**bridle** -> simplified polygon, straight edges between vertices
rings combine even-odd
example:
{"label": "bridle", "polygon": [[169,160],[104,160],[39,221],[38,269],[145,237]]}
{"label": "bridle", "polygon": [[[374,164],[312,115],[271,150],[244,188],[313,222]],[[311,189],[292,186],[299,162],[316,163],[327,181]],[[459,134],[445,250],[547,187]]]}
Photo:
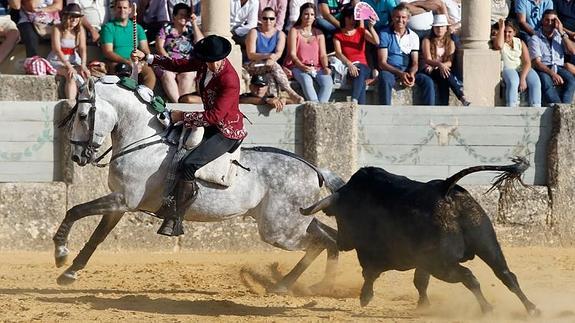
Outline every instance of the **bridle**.
{"label": "bridle", "polygon": [[60,128],[68,124],[73,119],[75,114],[77,113],[79,104],[84,103],[90,103],[90,108],[87,115],[88,121],[88,139],[83,141],[69,139],[71,144],[76,145],[83,147],[82,155],[92,162],[92,158],[95,152],[100,148],[101,144],[96,141],[95,130],[95,118],[96,110],[95,97],[95,93],[91,93],[89,98],[77,99],[76,103],[68,114],[58,125],[59,129]]}
{"label": "bridle", "polygon": [[[96,141],[95,128],[95,116],[96,112],[95,93],[91,93],[89,98],[77,99],[76,103],[64,119],[59,122],[58,128],[61,128],[69,124],[77,112],[80,103],[90,103],[90,108],[87,116],[88,120],[88,139],[83,141],[69,139],[69,143],[82,147],[82,156],[87,158],[91,165],[99,167],[106,167],[114,160],[124,155],[144,148],[153,145],[160,143],[174,144],[167,140],[162,134],[166,135],[173,128],[170,126],[165,130],[138,140],[124,147],[118,152],[111,157],[109,162],[101,164],[99,162],[112,151],[112,147],[109,148],[102,154],[94,159],[94,155],[101,146],[101,144]],[[160,135],[160,139],[135,146],[134,145],[158,135]]]}

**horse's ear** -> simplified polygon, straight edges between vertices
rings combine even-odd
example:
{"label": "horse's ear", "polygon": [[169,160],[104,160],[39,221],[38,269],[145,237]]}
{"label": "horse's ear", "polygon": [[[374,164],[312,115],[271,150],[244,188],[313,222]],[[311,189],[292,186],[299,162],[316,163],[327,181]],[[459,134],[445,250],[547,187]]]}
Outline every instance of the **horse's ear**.
{"label": "horse's ear", "polygon": [[93,79],[92,77],[88,77],[87,89],[88,91],[89,96],[92,97],[94,93],[94,88],[95,84]]}

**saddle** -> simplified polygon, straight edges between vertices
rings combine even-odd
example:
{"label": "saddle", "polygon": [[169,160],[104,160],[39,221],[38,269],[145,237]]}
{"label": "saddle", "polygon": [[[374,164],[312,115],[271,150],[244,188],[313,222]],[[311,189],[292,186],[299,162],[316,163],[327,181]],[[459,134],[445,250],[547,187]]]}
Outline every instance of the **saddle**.
{"label": "saddle", "polygon": [[[234,161],[239,161],[241,149],[237,149],[241,146],[238,144],[229,151],[197,170],[195,174],[196,178],[227,187],[231,186],[237,174],[237,167],[238,167]],[[185,138],[186,132],[190,132],[184,143],[182,148],[188,150],[192,150],[198,146],[201,142],[203,137],[204,131],[204,127],[196,127],[198,128],[186,129],[182,132],[182,138]]]}

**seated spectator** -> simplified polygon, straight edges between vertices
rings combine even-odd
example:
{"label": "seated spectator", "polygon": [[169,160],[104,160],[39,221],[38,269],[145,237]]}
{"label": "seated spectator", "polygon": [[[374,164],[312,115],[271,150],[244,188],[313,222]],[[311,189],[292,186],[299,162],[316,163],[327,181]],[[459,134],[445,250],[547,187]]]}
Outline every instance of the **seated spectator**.
{"label": "seated spectator", "polygon": [[573,97],[575,90],[575,77],[568,70],[564,68],[564,56],[565,52],[572,55],[575,53],[575,44],[570,40],[554,10],[546,10],[543,14],[543,18],[541,22],[541,27],[529,41],[529,53],[531,57],[533,66],[539,75],[542,87],[542,93],[546,104],[555,103],[572,103]]}
{"label": "seated spectator", "polygon": [[173,20],[170,17],[168,10],[168,5],[167,0],[135,0],[137,7],[137,22],[143,27],[146,32],[146,37],[153,40],[155,39],[160,29],[167,23]]}
{"label": "seated spectator", "polygon": [[567,32],[571,39],[571,40],[575,40],[575,2],[571,0],[553,0],[554,8],[556,11],[559,19],[562,23],[564,27],[564,31]]}
{"label": "seated spectator", "polygon": [[340,28],[340,22],[341,13],[345,5],[350,5],[355,6],[360,0],[317,0],[317,8],[319,15],[316,21],[316,26],[323,32],[325,39],[327,52],[333,52],[333,36]]}
{"label": "seated spectator", "polygon": [[421,38],[425,37],[430,32],[434,14],[447,14],[447,9],[443,0],[401,0],[397,2],[404,3],[410,14],[409,22],[407,28],[413,31]]}
{"label": "seated spectator", "polygon": [[520,29],[520,33],[519,37],[524,41],[527,42],[531,36],[535,35],[536,30],[540,28],[543,14],[546,10],[554,8],[552,0],[515,0],[515,11]]}
{"label": "seated spectator", "polygon": [[449,105],[449,89],[451,89],[464,106],[469,106],[470,104],[465,97],[463,90],[463,85],[460,80],[456,77],[452,70],[454,54],[455,54],[455,43],[448,32],[449,21],[445,15],[435,15],[430,34],[422,41],[423,71],[433,79],[437,85],[438,95],[436,104],[445,106]]}
{"label": "seated spectator", "polygon": [[407,26],[410,16],[409,9],[405,4],[401,3],[392,10],[392,20],[391,25],[380,32],[380,47],[378,51],[378,61],[380,69],[378,87],[380,104],[385,105],[391,105],[392,90],[397,80],[402,85],[408,87],[418,86],[421,91],[423,105],[435,105],[435,100],[434,81],[424,73],[417,73],[418,69],[418,64],[419,38],[416,33],[410,30]]}
{"label": "seated spectator", "polygon": [[103,24],[107,22],[110,18],[110,14],[109,10],[110,6],[110,0],[68,0],[67,4],[68,3],[77,3],[81,8],[84,15],[82,19],[82,25],[88,33],[92,42],[98,42],[100,35],[100,31]]}
{"label": "seated spectator", "polygon": [[378,32],[384,27],[388,26],[390,22],[391,13],[393,9],[397,4],[396,0],[363,0],[360,2],[364,2],[370,5],[376,12],[378,16],[379,20],[375,23],[375,28]]}
{"label": "seated spectator", "polygon": [[281,112],[286,104],[290,104],[297,103],[285,98],[277,97],[269,94],[268,88],[268,84],[266,80],[263,76],[259,75],[254,75],[251,79],[249,87],[249,92],[240,95],[239,103],[259,105],[265,105],[271,108],[276,110],[276,112]]}
{"label": "seated spectator", "polygon": [[491,25],[498,24],[498,23],[501,19],[505,20],[509,17],[511,5],[511,0],[491,0]]}
{"label": "seated spectator", "polygon": [[[458,35],[461,28],[461,0],[443,0],[445,6],[446,14],[448,18],[449,25],[448,28],[448,33],[452,35]],[[441,14],[440,12],[436,14]]]}
{"label": "seated spectator", "polygon": [[[306,3],[300,7],[300,15],[293,28],[289,30],[288,39],[288,56],[286,60],[286,67],[290,68],[293,75],[302,88],[304,93],[305,98],[309,101],[326,103],[330,98],[333,86],[333,82],[326,52],[324,36],[320,30],[313,27],[316,12],[315,7],[312,3]],[[316,93],[314,86],[314,79],[319,85],[319,93]]]}
{"label": "seated spectator", "polygon": [[284,27],[284,23],[286,15],[288,0],[259,0],[259,4],[258,21],[263,24],[262,18],[263,12],[265,8],[271,8],[275,12],[276,16],[275,22],[274,26],[277,31],[282,31]]}
{"label": "seated spectator", "polygon": [[[103,54],[107,61],[107,71],[113,71],[116,64],[121,63],[132,65],[130,58],[131,53],[134,49],[133,40],[133,23],[129,16],[132,14],[132,7],[129,0],[115,0],[115,4],[114,9],[115,19],[107,23],[102,27],[101,36],[101,45]],[[156,81],[155,74],[151,67],[145,64],[138,64],[139,81],[150,89],[154,89]],[[149,54],[150,50],[144,30],[140,25],[137,25],[137,40],[138,48],[144,53]]]}
{"label": "seated spectator", "polygon": [[287,20],[284,24],[284,29],[285,31],[289,31],[293,26],[297,20],[299,16],[301,6],[306,3],[310,3],[314,4],[316,0],[289,0],[288,15]]}
{"label": "seated spectator", "polygon": [[7,2],[1,1],[2,5],[0,8],[0,64],[7,58],[14,48],[18,42],[20,38],[18,29],[15,23],[11,19],[10,15],[8,13]]}
{"label": "seated spectator", "polygon": [[233,40],[244,48],[246,37],[250,30],[257,27],[258,18],[259,0],[230,0],[230,26]]}
{"label": "seated spectator", "polygon": [[[180,3],[175,5],[173,14],[174,18],[173,23],[168,23],[160,30],[155,43],[156,50],[158,55],[179,59],[184,58],[188,59],[192,56],[193,44],[204,37],[196,22],[196,16],[192,13],[191,8],[186,4]],[[162,84],[164,90],[170,102],[178,102],[180,96],[189,93],[194,84],[195,72],[184,72],[178,73],[165,70],[159,67],[155,67],[155,71]],[[202,103],[198,95],[196,103]],[[187,25],[191,20],[191,26]]]}
{"label": "seated spectator", "polygon": [[192,11],[196,16],[196,24],[201,27],[201,0],[167,0],[168,10],[169,15],[170,13],[170,21],[173,21],[174,16],[173,15],[173,10],[176,4],[181,3],[187,4],[191,7]]}
{"label": "seated spectator", "polygon": [[76,99],[77,89],[76,79],[83,80],[90,76],[90,72],[87,66],[86,33],[81,23],[83,14],[79,5],[74,3],[70,3],[64,8],[61,14],[61,23],[53,28],[51,37],[52,49],[47,58],[51,65],[57,70],[57,74],[65,77],[66,81],[65,86],[65,95],[67,99]]}
{"label": "seated spectator", "polygon": [[21,39],[25,46],[26,50],[26,57],[30,57],[37,56],[40,39],[40,37],[35,28],[33,22],[36,21],[44,21],[44,22],[56,24],[60,22],[59,13],[63,6],[63,0],[21,0],[21,4],[19,1],[14,1],[13,9],[20,9],[20,16],[17,24],[20,34]]}
{"label": "seated spectator", "polygon": [[360,22],[354,19],[354,10],[352,6],[347,6],[342,12],[340,19],[341,30],[334,35],[334,47],[337,58],[343,62],[347,67],[348,72],[347,76],[352,82],[352,98],[359,104],[366,104],[366,81],[371,74],[371,70],[368,65],[365,49],[366,47],[366,41],[373,44],[379,44],[379,38],[374,27],[376,20],[373,18],[369,21],[367,29],[360,27]]}
{"label": "seated spectator", "polygon": [[317,17],[316,22],[317,27],[324,33],[324,35],[330,39],[332,35],[340,29],[340,24],[339,20],[343,9],[346,4],[350,4],[354,5],[360,1],[356,0],[317,0],[317,8],[319,12],[319,17]]}
{"label": "seated spectator", "polygon": [[523,92],[529,88],[529,106],[541,107],[541,85],[538,74],[531,68],[531,61],[528,49],[525,43],[517,37],[518,33],[518,27],[511,21],[505,22],[502,18],[498,24],[499,30],[494,43],[494,49],[500,50],[502,62],[502,77],[506,87],[506,102],[507,106],[518,107],[519,105],[518,91]]}
{"label": "seated spectator", "polygon": [[272,8],[268,7],[263,10],[262,17],[262,23],[260,27],[252,29],[248,34],[246,41],[246,53],[250,62],[247,66],[247,71],[252,75],[265,75],[270,74],[274,79],[276,84],[283,90],[296,102],[300,103],[305,100],[291,88],[288,78],[282,68],[277,61],[281,57],[285,47],[286,38],[284,32],[275,29],[275,23],[276,15]]}

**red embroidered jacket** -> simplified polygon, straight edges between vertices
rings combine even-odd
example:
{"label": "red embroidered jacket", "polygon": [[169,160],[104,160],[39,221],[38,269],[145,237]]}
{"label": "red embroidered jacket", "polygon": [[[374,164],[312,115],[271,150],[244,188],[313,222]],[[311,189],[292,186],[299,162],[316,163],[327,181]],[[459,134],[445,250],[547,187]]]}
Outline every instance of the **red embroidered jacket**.
{"label": "red embroidered jacket", "polygon": [[226,138],[239,140],[245,138],[247,134],[243,124],[243,115],[239,109],[239,103],[240,87],[239,78],[237,73],[228,59],[224,59],[223,66],[219,72],[213,75],[212,79],[204,86],[204,81],[206,77],[208,69],[205,63],[194,58],[189,59],[173,59],[166,57],[155,55],[152,65],[157,65],[167,70],[179,72],[197,71],[198,90],[204,105],[204,112],[184,112],[184,126],[188,128],[194,126],[199,127],[216,126],[219,130]]}

